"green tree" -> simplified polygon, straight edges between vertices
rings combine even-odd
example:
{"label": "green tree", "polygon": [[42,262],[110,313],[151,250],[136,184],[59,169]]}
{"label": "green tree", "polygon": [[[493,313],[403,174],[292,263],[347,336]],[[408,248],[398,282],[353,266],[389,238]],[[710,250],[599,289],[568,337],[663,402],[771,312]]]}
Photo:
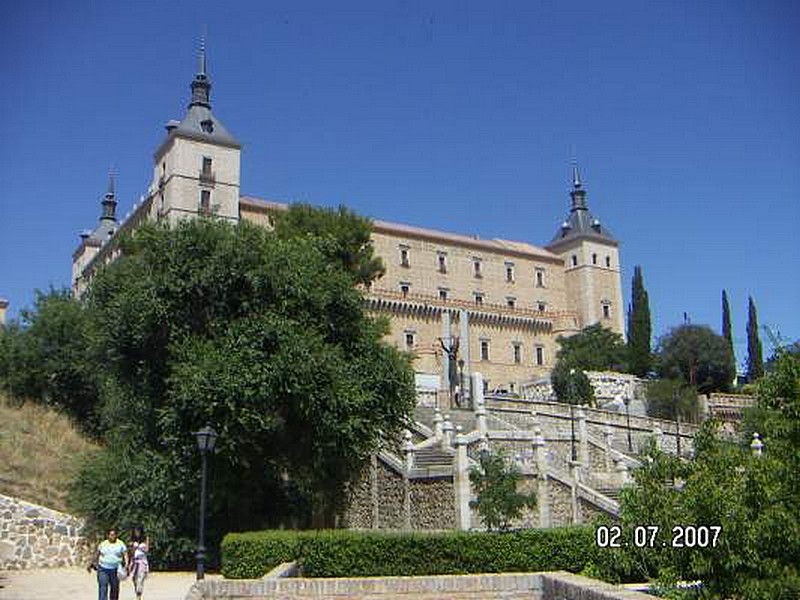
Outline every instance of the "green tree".
{"label": "green tree", "polygon": [[698,418],[698,411],[697,390],[678,379],[659,379],[648,382],[647,388],[646,405],[647,415],[654,418],[677,420],[678,414],[683,421],[695,422]]}
{"label": "green tree", "polygon": [[730,348],[725,340],[706,326],[692,325],[682,325],[671,330],[659,340],[656,352],[656,371],[661,378],[679,378],[702,393],[729,390],[735,375]]}
{"label": "green tree", "polygon": [[733,358],[735,369],[735,353],[733,339],[730,308],[726,290],[722,290],[722,335],[728,344],[730,349],[731,355]]}
{"label": "green tree", "polygon": [[747,336],[748,346],[748,369],[747,373],[748,381],[753,382],[760,378],[764,372],[762,346],[759,336],[758,327],[758,321],[756,307],[752,297],[749,297],[748,306]]}
{"label": "green tree", "polygon": [[631,301],[628,313],[628,339],[627,343],[629,368],[632,373],[640,377],[645,377],[649,374],[652,364],[651,341],[652,332],[651,325],[651,319],[648,294],[644,286],[641,266],[636,266],[632,280]]}
{"label": "green tree", "polygon": [[598,371],[611,370],[625,372],[626,347],[621,336],[598,323],[585,328],[575,335],[557,338],[560,347],[557,353],[557,361],[565,363],[568,368],[590,371]]}
{"label": "green tree", "polygon": [[[401,432],[414,405],[413,372],[406,356],[382,341],[388,324],[365,315],[362,296],[355,283],[364,279],[328,253],[340,231],[276,235],[245,222],[235,226],[207,218],[182,223],[173,229],[148,224],[124,243],[122,257],[99,273],[87,293],[96,356],[103,358],[102,419],[108,432],[106,451],[86,468],[73,494],[74,504],[88,515],[121,525],[159,507],[156,539],[170,540],[169,561],[180,562],[191,545],[196,511],[198,456],[192,433],[209,423],[219,432],[209,508],[210,536],[215,541],[227,530],[283,525],[332,526],[345,498],[347,486],[358,476],[367,456],[385,439],[391,440]],[[163,486],[139,481],[149,463],[169,474]],[[114,503],[103,490],[136,490],[145,485],[140,499]]]}
{"label": "green tree", "polygon": [[[643,467],[634,472],[637,485],[624,491],[621,500],[621,520],[624,529],[645,523],[660,526],[661,537],[655,549],[628,549],[620,560],[620,566],[634,566],[642,577],[653,576],[666,580],[702,580],[705,597],[716,599],[739,598],[746,600],[796,597],[800,590],[800,484],[797,474],[800,466],[800,360],[786,352],[778,358],[775,370],[760,381],[758,389],[758,407],[747,416],[748,427],[739,443],[725,441],[716,435],[714,422],[706,422],[695,440],[695,460],[681,461],[651,449]],[[676,548],[671,543],[673,526],[721,526],[717,543]],[[753,427],[759,431],[765,443],[763,455],[757,456],[749,449]]]}
{"label": "green tree", "polygon": [[314,241],[315,245],[326,257],[342,265],[347,272],[351,273],[357,283],[366,285],[383,275],[385,270],[380,257],[376,257],[371,239],[372,226],[369,220],[340,205],[338,210],[316,207],[303,203],[290,205],[287,211],[276,216],[275,225],[275,234],[282,239],[295,239],[299,237],[308,237]]}
{"label": "green tree", "polygon": [[19,321],[9,324],[0,335],[0,387],[18,401],[31,400],[62,409],[69,415],[87,432],[96,433],[95,410],[98,396],[94,371],[89,357],[88,322],[86,312],[81,304],[73,298],[69,289],[51,289],[47,293],[36,290],[33,308],[21,311]]}
{"label": "green tree", "polygon": [[492,453],[487,451],[481,453],[479,467],[472,467],[469,476],[477,497],[471,504],[481,517],[488,530],[507,531],[513,521],[521,517],[525,508],[532,508],[536,506],[536,498],[534,493],[524,493],[519,491],[519,486],[522,481],[521,471],[502,453]]}
{"label": "green tree", "polygon": [[551,373],[551,383],[555,394],[559,401],[564,403],[576,405],[586,405],[593,406],[595,402],[594,388],[583,370],[570,368],[567,363],[559,360]]}

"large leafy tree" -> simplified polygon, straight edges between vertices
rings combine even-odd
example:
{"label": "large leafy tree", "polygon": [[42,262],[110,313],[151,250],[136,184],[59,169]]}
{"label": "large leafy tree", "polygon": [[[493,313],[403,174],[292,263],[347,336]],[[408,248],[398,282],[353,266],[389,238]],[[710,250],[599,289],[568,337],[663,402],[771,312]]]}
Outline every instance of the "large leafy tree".
{"label": "large leafy tree", "polygon": [[[800,593],[800,482],[797,476],[800,464],[800,360],[787,352],[778,357],[775,370],[764,377],[758,385],[758,407],[747,416],[744,434],[738,443],[722,440],[715,434],[713,422],[708,422],[695,440],[695,459],[689,462],[679,460],[651,449],[649,459],[634,473],[638,485],[623,492],[621,506],[622,527],[629,529],[645,523],[660,526],[660,535],[653,549],[629,549],[623,552],[617,564],[638,571],[641,577],[656,576],[666,583],[682,580],[701,580],[705,597],[716,599],[735,598],[758,600],[765,598],[794,598]],[[716,544],[705,543],[691,547],[673,547],[673,527],[721,527]],[[751,434],[756,429],[766,444],[762,456],[755,455],[750,448]]]}
{"label": "large leafy tree", "polygon": [[69,289],[51,289],[46,292],[36,290],[33,308],[21,310],[20,319],[8,325],[0,335],[0,385],[10,396],[18,401],[30,400],[65,410],[86,432],[96,433],[95,409],[97,400],[95,371],[87,353],[89,345],[87,315],[80,303],[73,298]]}
{"label": "large leafy tree", "polygon": [[518,489],[524,478],[519,468],[503,453],[491,453],[487,451],[481,453],[479,465],[471,468],[469,476],[477,497],[471,504],[481,517],[488,530],[507,531],[513,521],[522,517],[524,509],[536,507],[536,495],[531,492],[523,492]]}
{"label": "large leafy tree", "polygon": [[[358,218],[342,213],[333,218],[334,228],[278,235],[244,222],[236,226],[205,219],[184,222],[172,230],[149,224],[123,245],[123,256],[98,275],[88,293],[97,357],[103,361],[102,412],[107,434],[107,451],[85,469],[73,496],[77,506],[108,521],[150,523],[164,542],[169,538],[172,562],[186,556],[194,526],[198,454],[191,433],[210,423],[219,433],[210,508],[211,535],[216,538],[228,530],[283,524],[331,526],[343,502],[348,483],[359,474],[363,461],[384,439],[391,439],[404,425],[414,402],[413,372],[406,357],[382,341],[387,324],[367,317],[357,283],[364,283],[364,271],[355,263],[337,259],[328,251],[337,243],[343,250],[359,242],[346,237],[351,225],[362,227]],[[109,506],[108,494],[136,489],[134,497]],[[150,479],[141,480],[150,463],[157,470]]]}
{"label": "large leafy tree", "polygon": [[756,307],[752,297],[749,297],[748,304],[747,338],[748,348],[748,369],[747,373],[748,381],[753,382],[762,376],[764,372],[762,344],[761,343],[758,330],[758,320]]}
{"label": "large leafy tree", "polygon": [[656,352],[656,371],[661,378],[679,378],[702,393],[717,391],[727,391],[730,387],[735,374],[730,348],[726,341],[707,326],[693,325],[682,325],[671,330],[659,340]]}
{"label": "large leafy tree", "polygon": [[652,364],[651,342],[652,330],[648,294],[644,286],[641,266],[636,266],[632,280],[631,301],[628,313],[628,364],[631,372],[640,377],[646,377],[650,371]]}
{"label": "large leafy tree", "polygon": [[577,334],[567,337],[559,337],[557,341],[560,347],[557,353],[557,360],[564,363],[570,368],[585,370],[603,371],[605,370],[626,371],[626,348],[621,336],[598,323],[585,328]]}

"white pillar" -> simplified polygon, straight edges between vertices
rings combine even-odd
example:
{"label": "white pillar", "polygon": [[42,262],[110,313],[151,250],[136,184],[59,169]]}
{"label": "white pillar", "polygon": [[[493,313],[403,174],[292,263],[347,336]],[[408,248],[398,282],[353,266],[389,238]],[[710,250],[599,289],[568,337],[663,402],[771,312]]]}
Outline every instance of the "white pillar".
{"label": "white pillar", "polygon": [[441,438],[443,434],[443,430],[442,426],[443,422],[443,418],[440,410],[437,406],[434,411],[433,422],[434,428],[434,437]]}
{"label": "white pillar", "polygon": [[483,378],[482,373],[476,372],[472,374],[472,398],[475,405],[482,404],[480,405],[485,405],[484,390]]}
{"label": "white pillar", "polygon": [[547,472],[546,445],[541,430],[538,426],[534,428],[534,438],[532,443],[537,474],[537,504],[539,520],[539,527],[546,528],[550,527],[550,511],[549,482]]}
{"label": "white pillar", "polygon": [[468,531],[471,527],[471,510],[470,506],[471,488],[469,477],[467,446],[467,441],[464,435],[458,434],[455,439],[456,450],[454,480],[454,491],[456,507],[456,513],[459,529]]}
{"label": "white pillar", "polygon": [[612,450],[613,438],[613,432],[609,424],[605,426],[604,433],[604,441],[605,449],[604,447],[605,459],[605,469],[607,473],[612,472],[613,468]]}
{"label": "white pillar", "polygon": [[663,451],[663,432],[660,427],[656,425],[653,429],[653,434],[655,441],[656,449]]}
{"label": "white pillar", "polygon": [[442,448],[448,448],[452,447],[453,443],[453,436],[454,428],[453,424],[450,420],[450,415],[446,414],[444,417],[444,421],[442,425],[442,440],[441,444]]}
{"label": "white pillar", "polygon": [[579,406],[576,411],[576,414],[578,422],[578,440],[579,444],[578,451],[578,457],[582,467],[588,473],[590,468],[589,457],[589,449],[587,423],[587,417],[583,406]]}

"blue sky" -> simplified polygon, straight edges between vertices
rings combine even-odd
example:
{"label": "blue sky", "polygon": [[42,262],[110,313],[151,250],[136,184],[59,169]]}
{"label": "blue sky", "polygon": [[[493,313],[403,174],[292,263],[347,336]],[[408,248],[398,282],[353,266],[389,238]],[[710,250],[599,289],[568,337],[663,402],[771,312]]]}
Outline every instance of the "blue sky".
{"label": "blue sky", "polygon": [[153,153],[164,134],[163,123],[185,113],[200,33],[207,27],[214,112],[243,143],[241,192],[269,199],[349,206],[368,216],[457,232],[546,244],[568,211],[569,161],[574,152],[583,170],[590,207],[622,242],[623,288],[627,298],[634,265],[642,265],[657,337],[689,315],[692,321],[720,328],[720,290],[729,290],[739,359],[744,359],[747,296],[755,297],[761,320],[792,340],[800,338],[798,259],[800,255],[800,76],[800,3],[791,1],[561,2],[367,1],[349,2],[20,2],[7,5],[0,23],[0,111],[3,133],[0,149],[0,293],[17,309],[30,303],[34,288],[68,284],[78,232],[96,223],[110,165],[118,172],[118,195],[123,215],[149,184]]}

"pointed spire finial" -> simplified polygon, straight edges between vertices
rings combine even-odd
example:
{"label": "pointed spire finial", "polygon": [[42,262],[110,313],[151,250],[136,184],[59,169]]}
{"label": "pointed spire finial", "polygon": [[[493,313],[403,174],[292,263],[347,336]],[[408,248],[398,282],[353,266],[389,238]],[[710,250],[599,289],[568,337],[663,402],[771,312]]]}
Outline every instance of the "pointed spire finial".
{"label": "pointed spire finial", "polygon": [[572,178],[573,188],[578,189],[582,187],[582,182],[579,169],[576,158],[572,158]]}
{"label": "pointed spire finial", "polygon": [[108,178],[108,183],[107,188],[106,197],[115,197],[115,174],[114,170],[113,166],[109,169]]}
{"label": "pointed spire finial", "polygon": [[207,75],[206,52],[206,28],[204,25],[203,33],[201,37],[200,45],[199,58],[199,62],[198,73],[202,75]]}

